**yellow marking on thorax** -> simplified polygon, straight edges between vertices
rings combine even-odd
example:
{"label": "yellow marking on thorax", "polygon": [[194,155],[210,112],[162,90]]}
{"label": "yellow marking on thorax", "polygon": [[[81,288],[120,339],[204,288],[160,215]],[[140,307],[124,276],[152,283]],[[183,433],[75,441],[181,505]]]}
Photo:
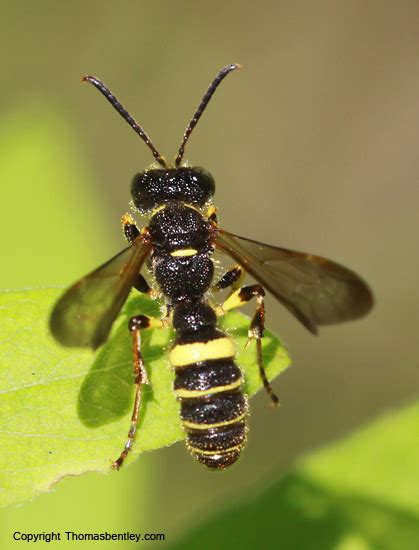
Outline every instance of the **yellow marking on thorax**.
{"label": "yellow marking on thorax", "polygon": [[191,249],[182,249],[176,250],[170,253],[171,256],[174,257],[187,257],[191,256],[196,255],[198,251],[195,249]]}
{"label": "yellow marking on thorax", "polygon": [[229,425],[240,422],[246,418],[247,413],[243,413],[235,418],[227,421],[210,424],[203,424],[191,422],[184,420],[182,421],[182,425],[186,428],[198,430],[204,430],[208,429],[221,427]]}
{"label": "yellow marking on thorax", "polygon": [[208,208],[206,212],[207,219],[208,217],[209,219],[212,215],[217,213],[217,207],[211,204]]}
{"label": "yellow marking on thorax", "polygon": [[206,343],[200,342],[185,344],[178,344],[169,352],[169,361],[172,367],[183,367],[183,366],[207,360],[216,359],[220,359],[228,357],[234,357],[235,353],[235,348],[230,338],[226,337],[210,340]]}
{"label": "yellow marking on thorax", "polygon": [[182,398],[192,398],[223,392],[235,389],[241,386],[242,382],[241,378],[232,383],[221,386],[217,386],[204,390],[190,390],[182,388],[175,391],[176,396]]}
{"label": "yellow marking on thorax", "polygon": [[122,216],[121,221],[123,225],[131,224],[130,225],[136,224],[134,219],[129,213],[126,213]]}
{"label": "yellow marking on thorax", "polygon": [[160,211],[164,210],[168,206],[165,204],[159,206],[152,211],[150,215],[150,219],[156,214]]}

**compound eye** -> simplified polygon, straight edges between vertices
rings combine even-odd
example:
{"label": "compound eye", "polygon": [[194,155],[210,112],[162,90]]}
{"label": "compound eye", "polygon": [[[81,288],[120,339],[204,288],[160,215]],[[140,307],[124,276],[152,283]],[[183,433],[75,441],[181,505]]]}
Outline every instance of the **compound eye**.
{"label": "compound eye", "polygon": [[135,205],[138,209],[142,210],[146,210],[152,206],[152,201],[148,195],[146,186],[149,178],[147,172],[142,172],[135,175],[132,181],[131,186],[131,194]]}
{"label": "compound eye", "polygon": [[210,172],[205,169],[201,167],[193,167],[192,170],[191,178],[202,191],[202,193],[206,198],[207,201],[214,195],[215,191],[215,181],[213,177]]}
{"label": "compound eye", "polygon": [[131,195],[135,206],[142,212],[146,212],[154,208],[164,200],[169,193],[170,196],[170,177],[171,171],[169,170],[157,169],[150,169],[135,175],[131,184]]}

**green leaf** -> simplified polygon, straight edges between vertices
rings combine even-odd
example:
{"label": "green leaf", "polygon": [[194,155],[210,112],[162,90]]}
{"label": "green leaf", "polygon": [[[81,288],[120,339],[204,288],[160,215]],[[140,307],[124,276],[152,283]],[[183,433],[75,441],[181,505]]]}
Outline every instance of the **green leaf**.
{"label": "green leaf", "polygon": [[[133,314],[159,315],[159,304],[141,296],[129,300],[106,345],[97,352],[64,348],[55,343],[48,330],[47,324],[50,308],[62,291],[54,289],[3,293],[0,297],[0,320],[2,339],[0,355],[0,505],[22,502],[50,488],[52,484],[64,476],[81,474],[88,471],[109,472],[111,461],[118,456],[125,442],[133,401],[131,342],[126,319]],[[139,430],[134,448],[127,462],[131,461],[141,452],[169,445],[183,438],[178,412],[179,406],[172,392],[173,374],[167,362],[167,353],[172,336],[171,329],[145,331],[142,339],[144,358],[151,384],[144,389]],[[220,326],[232,336],[237,344],[238,362],[245,372],[247,393],[253,394],[262,386],[255,360],[254,342],[245,349],[249,319],[238,312],[232,312],[220,321]],[[264,342],[264,356],[268,377],[273,378],[290,364],[287,352],[278,339],[267,330]]]}
{"label": "green leaf", "polygon": [[339,443],[315,454],[300,462],[283,478],[278,479],[266,490],[223,512],[173,545],[171,549],[188,550],[198,548],[208,550],[218,546],[219,541],[231,550],[244,550],[258,548],[278,548],[282,550],[417,550],[419,546],[419,442],[417,433],[419,424],[419,403],[395,413],[387,415]]}

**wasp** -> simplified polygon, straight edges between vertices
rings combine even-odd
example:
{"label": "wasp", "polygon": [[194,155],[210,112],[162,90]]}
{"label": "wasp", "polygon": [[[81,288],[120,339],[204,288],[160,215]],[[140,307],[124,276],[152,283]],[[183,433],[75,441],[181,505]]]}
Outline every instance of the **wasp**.
{"label": "wasp", "polygon": [[[225,469],[237,460],[246,442],[248,401],[243,389],[243,375],[235,360],[235,349],[232,340],[216,326],[218,318],[231,310],[255,300],[255,312],[249,326],[248,337],[256,342],[256,360],[263,384],[274,404],[278,402],[264,371],[262,348],[265,319],[264,297],[266,288],[310,333],[317,334],[318,326],[337,323],[362,317],[372,308],[372,294],[365,282],[351,270],[325,258],[265,244],[230,233],[220,227],[212,200],[215,190],[214,178],[207,170],[184,162],[185,147],[193,130],[218,86],[229,73],[241,67],[237,64],[230,64],[220,70],[210,85],[186,129],[177,155],[172,165],[159,153],[146,133],[100,79],[87,75],[82,79],[96,87],[151,150],[155,160],[149,168],[135,175],[130,186],[134,208],[149,219],[147,225],[140,230],[130,214],[122,217],[124,234],[129,244],[123,251],[70,287],[57,302],[51,314],[50,327],[53,335],[62,345],[98,347],[105,343],[115,320],[132,288],[156,298],[163,296],[167,311],[160,319],[138,314],[130,319],[128,325],[132,340],[135,393],[132,417],[125,446],[111,467],[119,469],[133,446],[140,411],[142,387],[148,380],[141,350],[141,333],[147,329],[171,326],[176,334],[167,358],[175,373],[174,392],[180,403],[180,415],[189,451],[200,463],[213,470]],[[216,249],[230,257],[235,264],[217,280],[215,276],[213,254]],[[226,299],[217,305],[213,304],[213,292],[230,289]],[[242,286],[246,272],[256,280],[256,284]],[[141,272],[149,270],[157,288],[153,288]]]}

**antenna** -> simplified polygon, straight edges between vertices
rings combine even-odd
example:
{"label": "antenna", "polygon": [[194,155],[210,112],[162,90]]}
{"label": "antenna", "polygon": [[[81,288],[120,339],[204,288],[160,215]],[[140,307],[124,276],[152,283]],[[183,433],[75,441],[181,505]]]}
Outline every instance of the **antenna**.
{"label": "antenna", "polygon": [[241,65],[237,64],[230,64],[221,69],[209,87],[197,109],[185,131],[181,145],[178,154],[175,159],[175,166],[179,167],[184,155],[184,149],[189,137],[200,118],[211,98],[217,88],[224,78],[231,72],[237,69],[241,69]]}
{"label": "antenna", "polygon": [[162,167],[167,168],[167,165],[165,160],[156,149],[147,134],[143,129],[121,104],[103,82],[94,76],[87,75],[82,78],[82,82],[88,82],[94,85],[105,97],[117,111],[131,127],[141,138],[151,150],[156,160]]}

